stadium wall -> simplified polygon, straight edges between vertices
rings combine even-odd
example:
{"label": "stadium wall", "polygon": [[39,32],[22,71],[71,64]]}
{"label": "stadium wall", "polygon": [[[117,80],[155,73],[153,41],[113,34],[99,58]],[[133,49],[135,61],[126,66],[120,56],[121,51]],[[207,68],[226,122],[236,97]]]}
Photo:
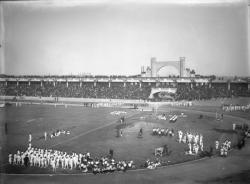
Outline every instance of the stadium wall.
{"label": "stadium wall", "polygon": [[193,102],[185,101],[186,100],[175,102],[152,102],[145,100],[137,100],[117,99],[101,99],[81,98],[68,98],[60,97],[56,99],[55,97],[41,97],[23,96],[19,97],[13,96],[0,96],[0,102],[3,103],[8,103],[6,102],[13,103],[22,102],[26,103],[39,104],[47,104],[68,105],[81,105],[85,103],[90,104],[95,104],[95,108],[96,106],[105,107],[121,107],[134,108],[136,104],[137,108],[143,107],[145,110],[145,107],[152,108],[158,107],[163,105],[178,106],[191,106]]}
{"label": "stadium wall", "polygon": [[142,100],[135,100],[117,99],[106,99],[88,98],[71,98],[59,97],[58,96],[57,101],[55,97],[44,97],[26,96],[17,97],[15,96],[0,96],[0,100],[3,101],[8,101],[16,99],[16,100],[21,101],[42,101],[59,102],[70,102],[77,103],[75,102],[84,103],[100,103],[104,102],[117,103],[145,103],[148,101]]}
{"label": "stadium wall", "polygon": [[[47,103],[54,104],[60,104],[58,105],[71,104],[80,105],[84,103],[90,103],[99,104],[100,106],[107,107],[121,106],[126,107],[133,107],[133,105],[152,107],[158,107],[163,105],[176,106],[220,106],[224,104],[232,104],[236,105],[238,104],[245,105],[250,104],[250,98],[248,97],[226,98],[220,98],[208,100],[203,100],[185,101],[185,100],[173,102],[151,102],[144,100],[136,100],[114,99],[101,99],[79,98],[63,98],[59,97],[57,102],[54,97],[26,97],[4,96],[0,96],[0,102],[3,103],[9,102],[13,103],[18,102],[28,102],[26,103],[32,102],[40,104],[42,103],[49,104]],[[186,104],[189,103],[189,105],[183,105]]]}

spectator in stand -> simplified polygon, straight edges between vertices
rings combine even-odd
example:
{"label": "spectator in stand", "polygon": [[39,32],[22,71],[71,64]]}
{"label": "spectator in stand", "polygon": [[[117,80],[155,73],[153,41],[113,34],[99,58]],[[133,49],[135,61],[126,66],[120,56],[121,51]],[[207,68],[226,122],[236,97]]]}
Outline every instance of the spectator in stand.
{"label": "spectator in stand", "polygon": [[[125,82],[125,86],[123,82],[110,82],[110,86],[108,82],[81,82],[53,82],[55,81],[48,82],[44,81],[40,82],[20,82],[19,83],[10,81],[6,83],[4,82],[0,82],[0,94],[8,96],[27,96],[60,97],[89,98],[117,99],[148,99],[151,91],[151,88],[155,86],[155,84],[141,83],[141,85],[137,82]],[[248,90],[246,85],[236,84],[232,84],[229,91],[226,83],[213,83],[211,87],[207,85],[201,85],[193,84],[192,88],[190,83],[186,84],[176,84],[177,91],[174,97],[175,100],[207,100],[213,98],[221,98],[239,96],[250,96],[250,90]]]}

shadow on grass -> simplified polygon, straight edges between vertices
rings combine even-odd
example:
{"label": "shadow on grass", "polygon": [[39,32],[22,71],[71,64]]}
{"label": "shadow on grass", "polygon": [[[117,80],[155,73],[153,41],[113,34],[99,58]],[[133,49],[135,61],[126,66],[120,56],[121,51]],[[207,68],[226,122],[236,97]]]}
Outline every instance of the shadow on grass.
{"label": "shadow on grass", "polygon": [[206,184],[225,184],[229,183],[240,184],[249,184],[250,182],[250,170],[245,170],[243,171],[229,176],[216,178],[211,180],[205,181],[196,181],[197,183]]}
{"label": "shadow on grass", "polygon": [[237,131],[229,129],[225,129],[213,128],[214,131],[221,133],[235,134],[237,134]]}

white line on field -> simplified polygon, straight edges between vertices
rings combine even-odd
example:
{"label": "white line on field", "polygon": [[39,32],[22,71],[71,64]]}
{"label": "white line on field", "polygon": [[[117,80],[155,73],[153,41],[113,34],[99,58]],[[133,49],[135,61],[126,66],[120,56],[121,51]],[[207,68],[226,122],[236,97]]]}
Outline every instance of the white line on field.
{"label": "white line on field", "polygon": [[[116,120],[112,122],[96,128],[90,130],[79,134],[73,137],[71,137],[71,138],[57,143],[50,146],[51,148],[62,144],[68,142],[69,142],[78,138],[82,136],[84,136],[97,130],[107,127],[116,123],[118,121]],[[137,114],[139,113],[137,113],[135,114],[134,114],[130,116],[126,117],[129,118]]]}

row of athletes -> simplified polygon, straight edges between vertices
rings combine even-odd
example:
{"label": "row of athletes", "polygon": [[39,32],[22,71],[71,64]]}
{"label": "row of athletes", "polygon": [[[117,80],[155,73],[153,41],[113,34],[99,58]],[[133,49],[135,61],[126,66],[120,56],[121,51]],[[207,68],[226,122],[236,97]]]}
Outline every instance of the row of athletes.
{"label": "row of athletes", "polygon": [[185,152],[185,154],[192,155],[197,155],[199,152],[204,150],[203,141],[203,135],[198,133],[193,133],[190,131],[185,132],[181,130],[178,130],[177,133],[178,133],[177,142],[179,143],[183,143],[188,145],[188,151]]}
{"label": "row of athletes", "polygon": [[178,135],[177,141],[180,143],[182,142],[185,143],[192,143],[196,144],[203,145],[203,135],[198,133],[193,133],[190,131],[185,132],[181,130],[179,130],[177,131]]}
{"label": "row of athletes", "polygon": [[126,171],[127,169],[134,168],[135,166],[133,161],[120,161],[116,162],[111,156],[96,158],[91,157],[90,153],[88,152],[84,154],[78,153],[80,154],[74,153],[70,154],[65,152],[56,150],[48,149],[34,148],[29,146],[27,150],[23,152],[18,151],[14,154],[9,154],[9,164],[27,166],[25,167],[31,166],[43,168],[51,168],[55,172],[58,168],[71,170],[75,169],[79,169],[83,172],[103,173],[107,172],[120,171]]}
{"label": "row of athletes", "polygon": [[169,102],[171,106],[181,106],[188,107],[193,105],[194,104],[190,101],[182,101],[178,102]]}
{"label": "row of athletes", "polygon": [[219,151],[220,156],[225,157],[228,155],[228,152],[231,148],[231,141],[227,140],[226,140],[220,144],[218,140],[216,141],[215,142],[215,148],[218,152]]}
{"label": "row of athletes", "polygon": [[188,151],[185,152],[185,154],[190,155],[198,155],[199,151],[203,151],[203,142],[201,145],[196,143],[188,143]]}
{"label": "row of athletes", "polygon": [[222,110],[227,112],[240,111],[245,111],[250,109],[250,104],[246,105],[235,105],[229,104],[231,105],[224,105],[222,106]]}

